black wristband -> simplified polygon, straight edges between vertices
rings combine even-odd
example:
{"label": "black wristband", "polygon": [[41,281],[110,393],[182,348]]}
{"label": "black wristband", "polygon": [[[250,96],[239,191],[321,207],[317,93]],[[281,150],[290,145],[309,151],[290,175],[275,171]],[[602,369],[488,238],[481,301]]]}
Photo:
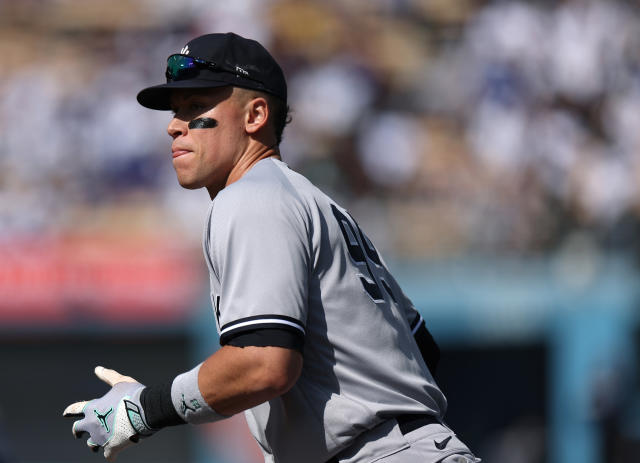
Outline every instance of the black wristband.
{"label": "black wristband", "polygon": [[140,396],[140,400],[148,426],[156,430],[165,427],[178,425],[187,423],[178,415],[171,398],[171,389],[173,380],[156,385],[148,386],[143,389]]}

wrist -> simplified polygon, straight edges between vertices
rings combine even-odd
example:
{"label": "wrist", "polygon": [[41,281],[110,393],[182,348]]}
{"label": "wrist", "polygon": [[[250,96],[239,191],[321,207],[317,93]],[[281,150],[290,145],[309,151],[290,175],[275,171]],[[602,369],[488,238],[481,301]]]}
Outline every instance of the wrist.
{"label": "wrist", "polygon": [[171,388],[171,398],[175,410],[182,420],[192,424],[197,424],[216,421],[224,419],[229,417],[217,412],[206,402],[199,388],[198,380],[201,364],[187,372],[178,375],[173,381]]}
{"label": "wrist", "polygon": [[149,386],[142,390],[140,397],[140,402],[144,412],[146,420],[149,426],[155,430],[170,426],[185,424],[185,422],[176,411],[171,398],[171,392],[172,380],[166,382]]}
{"label": "wrist", "polygon": [[155,431],[165,427],[178,425],[187,423],[196,424],[221,420],[229,417],[218,413],[204,400],[198,385],[198,374],[201,366],[199,365],[189,371],[179,375],[171,381],[145,387],[140,394],[140,403],[143,410],[145,419],[149,427]]}

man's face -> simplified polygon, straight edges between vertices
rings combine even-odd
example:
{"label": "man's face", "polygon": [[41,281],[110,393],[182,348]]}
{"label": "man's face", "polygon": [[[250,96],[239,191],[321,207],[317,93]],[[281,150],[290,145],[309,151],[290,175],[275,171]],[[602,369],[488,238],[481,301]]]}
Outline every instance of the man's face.
{"label": "man's face", "polygon": [[206,187],[212,197],[226,185],[229,174],[243,152],[247,142],[244,126],[244,109],[240,99],[233,96],[232,86],[203,90],[187,89],[174,91],[171,96],[171,105],[174,115],[168,126],[168,133],[173,138],[172,149],[173,164],[180,186],[191,189]]}

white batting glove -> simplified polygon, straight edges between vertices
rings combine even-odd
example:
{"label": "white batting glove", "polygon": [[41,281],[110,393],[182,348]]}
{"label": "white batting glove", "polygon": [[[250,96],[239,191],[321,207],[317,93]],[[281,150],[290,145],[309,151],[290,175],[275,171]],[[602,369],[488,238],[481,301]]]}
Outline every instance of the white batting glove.
{"label": "white batting glove", "polygon": [[101,398],[88,401],[77,402],[70,405],[63,411],[63,416],[83,418],[73,423],[72,432],[76,438],[81,438],[85,433],[90,435],[87,444],[92,451],[96,452],[103,448],[105,458],[110,461],[114,460],[120,451],[138,441],[140,437],[151,436],[155,431],[147,425],[143,410],[140,401],[140,394],[145,386],[141,384],[131,377],[122,375],[114,370],[99,366],[94,369],[97,377],[111,386],[111,390]]}

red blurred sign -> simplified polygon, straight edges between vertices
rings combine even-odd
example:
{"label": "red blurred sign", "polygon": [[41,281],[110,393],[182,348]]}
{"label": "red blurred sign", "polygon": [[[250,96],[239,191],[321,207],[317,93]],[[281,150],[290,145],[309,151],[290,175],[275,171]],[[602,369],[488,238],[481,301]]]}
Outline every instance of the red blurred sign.
{"label": "red blurred sign", "polygon": [[165,238],[143,236],[134,238],[95,236],[68,236],[60,238],[16,239],[0,242],[0,322],[70,322],[92,319],[165,322],[184,317],[193,308],[201,294],[206,275],[200,253],[192,248],[178,245]]}

